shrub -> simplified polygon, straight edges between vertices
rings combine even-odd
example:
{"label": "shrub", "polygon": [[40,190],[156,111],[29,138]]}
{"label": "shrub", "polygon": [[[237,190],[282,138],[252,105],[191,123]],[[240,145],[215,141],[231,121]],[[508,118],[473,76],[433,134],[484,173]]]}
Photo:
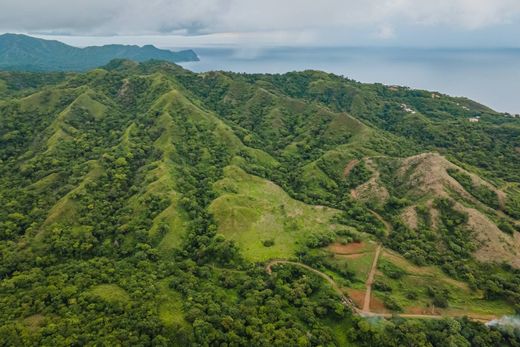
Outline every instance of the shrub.
{"label": "shrub", "polygon": [[262,241],[263,246],[266,247],[270,247],[274,245],[275,243],[276,242],[272,239],[270,239]]}

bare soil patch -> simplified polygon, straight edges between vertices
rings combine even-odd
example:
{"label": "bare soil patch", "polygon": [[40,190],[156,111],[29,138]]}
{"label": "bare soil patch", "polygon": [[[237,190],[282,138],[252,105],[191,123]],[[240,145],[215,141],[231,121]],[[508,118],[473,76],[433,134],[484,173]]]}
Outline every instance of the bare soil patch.
{"label": "bare soil patch", "polygon": [[389,312],[386,308],[383,301],[379,298],[372,294],[371,296],[370,307],[370,311],[376,313],[387,313]]}
{"label": "bare soil patch", "polygon": [[428,307],[412,306],[413,307],[408,307],[406,308],[404,313],[406,314],[423,315],[440,315],[440,312],[436,309],[432,307]]}
{"label": "bare soil patch", "polygon": [[407,208],[406,208],[401,215],[401,217],[403,221],[409,228],[413,230],[417,230],[418,226],[418,218],[417,213],[415,209],[415,206],[411,206]]}
{"label": "bare soil patch", "polygon": [[362,308],[363,306],[365,294],[365,291],[361,290],[352,289],[348,288],[346,291],[348,295],[352,300],[358,308]]}
{"label": "bare soil patch", "polygon": [[350,173],[355,166],[359,163],[359,160],[357,159],[352,159],[345,167],[343,173],[343,177],[346,178],[347,178]]}
{"label": "bare soil patch", "polygon": [[520,233],[515,233],[514,237],[504,233],[488,218],[479,211],[475,209],[465,207],[457,203],[456,207],[464,212],[468,213],[468,228],[474,232],[475,237],[479,244],[479,248],[475,253],[476,259],[486,262],[497,262],[504,261],[516,268],[520,268]]}
{"label": "bare soil patch", "polygon": [[343,259],[356,259],[361,257],[365,254],[363,253],[355,253],[351,254],[337,254],[336,256]]}
{"label": "bare soil patch", "polygon": [[346,244],[336,243],[329,245],[328,249],[332,252],[336,254],[344,255],[357,254],[362,253],[367,251],[365,242],[356,242],[354,243],[350,243]]}
{"label": "bare soil patch", "polygon": [[372,172],[372,177],[366,182],[357,187],[351,191],[351,196],[357,199],[365,201],[372,199],[376,199],[382,202],[386,201],[389,197],[388,191],[379,181],[380,173],[378,169],[376,164],[369,158],[365,158],[364,160],[367,166]]}

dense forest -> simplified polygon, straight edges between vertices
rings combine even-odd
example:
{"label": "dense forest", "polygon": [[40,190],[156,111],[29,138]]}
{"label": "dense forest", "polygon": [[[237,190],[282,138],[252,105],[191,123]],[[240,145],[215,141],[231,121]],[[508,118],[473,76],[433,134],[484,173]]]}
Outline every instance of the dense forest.
{"label": "dense forest", "polygon": [[[431,92],[363,83],[317,71],[294,72],[282,75],[221,73],[194,73],[168,62],[115,60],[103,67],[84,73],[30,73],[0,72],[0,258],[0,346],[81,346],[86,345],[173,346],[520,346],[520,329],[512,325],[484,325],[482,319],[520,313],[520,119],[498,113],[472,101]],[[373,287],[374,317],[359,315],[361,308],[344,304],[337,290],[350,297],[363,288],[372,258],[366,257],[382,249]],[[442,319],[405,318],[422,308]],[[284,263],[268,268],[271,259],[285,259],[316,270]],[[366,248],[358,254],[340,253],[353,246]],[[337,285],[333,286],[318,274],[324,274]]]}

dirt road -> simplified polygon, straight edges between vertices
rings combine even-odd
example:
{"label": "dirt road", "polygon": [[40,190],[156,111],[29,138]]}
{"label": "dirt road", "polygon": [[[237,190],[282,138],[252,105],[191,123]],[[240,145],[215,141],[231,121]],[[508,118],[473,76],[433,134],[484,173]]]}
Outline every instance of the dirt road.
{"label": "dirt road", "polygon": [[345,296],[343,292],[337,284],[331,277],[324,273],[309,266],[302,263],[289,261],[285,260],[271,260],[266,266],[266,270],[269,275],[273,274],[272,273],[272,266],[280,264],[288,264],[301,267],[306,269],[316,274],[325,279],[340,296],[342,303],[352,309],[357,310],[355,305],[351,299]]}
{"label": "dirt road", "polygon": [[380,244],[379,244],[376,250],[373,261],[366,283],[366,289],[364,302],[362,310],[364,312],[370,312],[370,305],[371,297],[372,285],[374,281],[376,270],[377,272],[377,265],[382,247]]}
{"label": "dirt road", "polygon": [[[324,273],[305,264],[297,262],[280,259],[272,260],[267,263],[265,268],[267,273],[270,275],[272,274],[272,267],[281,264],[287,264],[300,267],[316,274],[326,280],[338,294],[340,297],[342,304],[363,317],[378,317],[385,318],[398,317],[416,319],[443,319],[451,316],[414,314],[403,314],[381,313],[370,312],[370,298],[367,304],[367,298],[365,295],[365,301],[362,310],[357,308],[351,299],[345,295],[337,283],[331,277]],[[372,277],[369,273],[369,279],[367,279],[367,293],[368,291],[368,284],[370,281],[370,289],[374,278],[380,251],[382,247],[379,244],[374,260],[371,271]],[[495,317],[485,317],[481,315],[474,315],[468,314],[467,316],[473,320],[485,323],[497,318]]]}

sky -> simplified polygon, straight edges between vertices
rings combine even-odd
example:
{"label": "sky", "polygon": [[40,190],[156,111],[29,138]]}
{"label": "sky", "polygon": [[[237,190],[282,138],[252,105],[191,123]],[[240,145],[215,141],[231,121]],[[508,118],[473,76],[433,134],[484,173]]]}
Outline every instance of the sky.
{"label": "sky", "polygon": [[112,43],[154,44],[161,47],[233,46],[394,46],[445,47],[520,47],[520,0],[143,0],[0,0],[0,32],[25,33],[46,38],[53,38],[79,46]]}

